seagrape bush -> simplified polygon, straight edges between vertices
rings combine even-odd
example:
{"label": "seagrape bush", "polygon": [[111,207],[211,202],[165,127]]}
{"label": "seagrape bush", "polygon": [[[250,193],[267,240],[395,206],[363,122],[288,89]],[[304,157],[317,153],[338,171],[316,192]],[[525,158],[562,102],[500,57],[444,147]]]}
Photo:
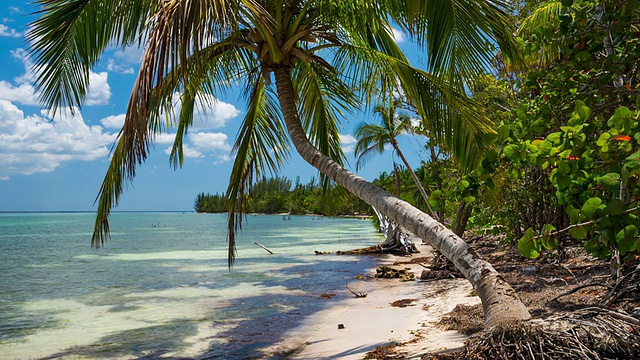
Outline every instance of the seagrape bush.
{"label": "seagrape bush", "polygon": [[517,244],[523,256],[535,258],[544,250],[553,250],[564,238],[582,242],[587,252],[597,257],[606,258],[613,255],[630,258],[640,254],[638,203],[640,187],[640,103],[638,79],[640,52],[640,2],[635,0],[621,1],[579,1],[563,0],[557,18],[552,17],[546,22],[538,22],[532,35],[522,41],[529,54],[539,54],[541,59],[551,57],[551,61],[533,66],[531,71],[521,75],[517,84],[520,100],[510,120],[502,123],[498,130],[500,160],[509,162],[509,174],[515,179],[526,166],[540,168],[553,186],[558,206],[562,206],[569,218],[569,226],[559,229],[550,224],[535,228],[528,228]]}
{"label": "seagrape bush", "polygon": [[613,249],[617,249],[621,256],[638,252],[640,245],[638,235],[640,227],[637,202],[640,197],[640,123],[640,112],[624,106],[617,108],[612,116],[600,126],[591,109],[578,100],[567,125],[561,126],[560,131],[551,132],[545,137],[524,140],[517,144],[508,145],[504,150],[504,156],[516,164],[529,163],[548,170],[549,177],[556,190],[557,203],[565,206],[571,225],[563,229],[557,229],[548,224],[537,231],[529,227],[517,245],[524,256],[537,257],[542,249],[553,250],[558,244],[558,236],[566,232],[574,239],[585,241],[584,246],[588,253],[600,257],[609,257]]}

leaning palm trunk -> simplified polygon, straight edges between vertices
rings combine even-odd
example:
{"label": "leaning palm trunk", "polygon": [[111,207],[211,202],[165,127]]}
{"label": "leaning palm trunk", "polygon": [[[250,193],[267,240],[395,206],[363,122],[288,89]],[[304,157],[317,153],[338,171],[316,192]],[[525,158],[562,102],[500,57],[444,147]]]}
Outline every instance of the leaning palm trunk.
{"label": "leaning palm trunk", "polygon": [[485,318],[485,324],[489,327],[505,326],[516,321],[530,319],[530,314],[515,292],[499,273],[472,248],[454,233],[423,212],[342,167],[323,154],[310,143],[301,125],[295,101],[296,98],[289,68],[281,67],[274,69],[279,100],[289,134],[297,151],[308,163],[355,195],[383,213],[439,251],[450,260],[472,285],[482,301]]}

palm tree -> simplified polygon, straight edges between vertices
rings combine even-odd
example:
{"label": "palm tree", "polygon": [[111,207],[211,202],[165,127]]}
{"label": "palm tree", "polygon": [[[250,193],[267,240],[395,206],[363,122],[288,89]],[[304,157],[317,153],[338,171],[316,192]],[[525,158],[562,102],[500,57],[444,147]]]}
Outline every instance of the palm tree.
{"label": "palm tree", "polygon": [[[474,102],[468,99],[453,73],[467,79],[479,67],[478,58],[488,62],[491,55],[484,52],[486,41],[497,41],[506,55],[510,53],[510,32],[499,2],[480,0],[423,1],[419,0],[113,0],[37,0],[42,6],[40,18],[33,23],[28,38],[35,65],[39,70],[37,81],[43,104],[50,108],[82,104],[88,85],[90,69],[108,46],[128,46],[144,40],[144,55],[130,98],[124,126],[112,151],[112,158],[100,191],[92,245],[101,246],[109,235],[108,215],[122,193],[124,181],[133,179],[137,165],[145,161],[156,134],[175,128],[176,135],[169,161],[176,167],[183,163],[182,141],[192,123],[195,104],[206,95],[222,94],[232,84],[240,83],[245,87],[248,109],[234,146],[235,160],[226,196],[229,213],[229,266],[235,258],[235,233],[240,228],[246,192],[253,181],[269,171],[276,172],[288,156],[290,139],[299,154],[325,177],[331,179],[432,245],[450,259],[472,284],[483,302],[487,326],[501,325],[531,317],[526,308],[502,277],[467,244],[429,216],[345,169],[338,128],[340,114],[399,84],[404,94],[414,102],[422,118],[431,122],[427,125],[452,145],[477,144],[483,133],[491,130]],[[392,38],[391,21],[426,44],[432,73],[412,67]],[[176,92],[180,94],[181,110],[175,115],[173,99]],[[463,154],[469,146],[450,146]]]}
{"label": "palm tree", "polygon": [[[382,154],[387,144],[391,145],[395,152],[400,158],[407,170],[409,172],[427,207],[431,216],[440,221],[438,215],[433,211],[428,202],[428,197],[424,188],[400,148],[397,141],[397,137],[403,134],[413,131],[413,127],[411,123],[411,118],[405,113],[398,113],[397,108],[401,105],[401,101],[397,99],[390,102],[388,107],[377,105],[374,109],[374,113],[379,114],[381,118],[380,125],[369,124],[362,122],[356,128],[354,133],[357,141],[354,153],[357,158],[356,165],[356,171],[375,153]],[[394,163],[394,168],[398,184],[399,182],[399,174]],[[401,196],[398,192],[397,196]]]}

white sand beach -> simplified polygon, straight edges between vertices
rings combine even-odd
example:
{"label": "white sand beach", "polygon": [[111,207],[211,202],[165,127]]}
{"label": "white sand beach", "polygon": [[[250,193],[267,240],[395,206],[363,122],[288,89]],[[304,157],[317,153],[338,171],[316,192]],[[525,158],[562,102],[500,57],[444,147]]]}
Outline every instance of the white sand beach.
{"label": "white sand beach", "polygon": [[[380,346],[398,343],[410,343],[402,346],[399,350],[405,353],[407,358],[420,358],[421,354],[458,348],[462,346],[467,337],[454,331],[443,331],[435,326],[442,316],[452,310],[458,304],[472,305],[481,302],[477,296],[472,296],[472,288],[465,279],[451,279],[426,282],[401,282],[397,279],[370,279],[366,281],[350,281],[350,288],[357,292],[367,292],[366,298],[357,298],[345,289],[343,294],[337,294],[334,305],[308,318],[300,325],[287,331],[283,341],[263,350],[268,354],[287,354],[286,359],[362,359],[366,353]],[[424,268],[416,264],[407,264],[395,267],[411,269],[418,277]],[[428,256],[432,250],[429,246],[417,243],[420,253],[413,256]],[[390,303],[404,299],[415,299],[411,306],[395,307]],[[409,258],[390,256],[383,263],[390,264],[396,261],[405,261]],[[371,269],[371,276],[375,275],[375,269]],[[344,328],[338,329],[341,323]]]}

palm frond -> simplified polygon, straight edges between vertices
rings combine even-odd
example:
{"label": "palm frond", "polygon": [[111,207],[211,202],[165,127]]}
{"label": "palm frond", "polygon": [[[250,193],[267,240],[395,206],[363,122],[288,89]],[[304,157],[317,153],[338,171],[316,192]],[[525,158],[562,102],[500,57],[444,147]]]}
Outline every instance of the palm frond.
{"label": "palm frond", "polygon": [[450,77],[454,74],[459,74],[468,81],[481,71],[489,68],[498,46],[504,58],[513,63],[521,63],[521,58],[514,37],[514,23],[505,10],[509,8],[508,2],[500,0],[398,0],[399,4],[395,6],[397,12],[392,15],[398,24],[417,41],[427,47],[428,69],[431,73]]}
{"label": "palm frond", "polygon": [[[169,160],[174,168],[181,167],[184,160],[183,141],[188,130],[193,124],[195,106],[199,97],[203,95],[208,94],[220,96],[226,93],[226,84],[236,80],[244,74],[243,69],[256,65],[249,52],[242,48],[238,41],[241,37],[237,33],[233,33],[229,37],[202,50],[197,57],[191,56],[187,65],[188,78],[181,82],[181,71],[172,71],[168,77],[174,76],[173,81],[163,81],[164,87],[155,89],[155,96],[159,98],[171,98],[172,92],[180,90],[166,85],[180,83],[183,92],[180,98],[182,106],[178,119],[169,119],[169,126],[176,126],[176,135]],[[161,116],[159,112],[152,112],[150,116]],[[163,112],[174,115],[169,109],[165,108]]]}
{"label": "palm frond", "polygon": [[[452,86],[443,78],[413,67],[406,62],[383,53],[362,47],[349,46],[345,45],[336,53],[335,62],[336,68],[354,83],[363,83],[363,88],[374,90],[377,83],[399,83],[406,98],[410,100],[423,120],[423,124],[437,142],[453,152],[459,162],[469,165],[473,164],[483,152],[482,145],[482,136],[487,133],[493,133],[491,122],[483,113],[480,105],[473,99],[468,97],[465,92],[457,87]],[[375,95],[364,91],[366,97]],[[388,74],[394,74],[391,79]]]}
{"label": "palm frond", "polygon": [[563,6],[561,1],[550,1],[538,7],[526,18],[521,23],[516,34],[519,38],[525,39],[530,39],[536,34],[544,37],[536,42],[541,47],[534,50],[525,50],[525,66],[538,66],[543,67],[558,59],[561,53],[562,46],[562,40],[560,37],[548,38],[544,38],[545,33],[544,29],[552,29],[551,34],[559,29],[560,21],[560,16],[567,8]]}
{"label": "palm frond", "polygon": [[[347,110],[355,107],[356,99],[353,92],[336,74],[332,69],[328,69],[321,64],[305,62],[298,62],[296,70],[293,74],[295,88],[298,95],[299,112],[303,127],[308,134],[311,142],[323,153],[333,160],[342,165],[345,159],[342,147],[339,127]],[[328,178],[321,174],[322,188],[326,190]]]}
{"label": "palm frond", "polygon": [[358,139],[354,150],[354,154],[357,158],[356,163],[356,170],[359,170],[363,166],[376,154],[382,154],[384,151],[385,145],[389,143],[389,131],[382,126],[364,123],[360,123],[355,127],[354,136]]}
{"label": "palm frond", "polygon": [[26,37],[36,73],[36,87],[39,92],[42,106],[55,112],[60,107],[81,106],[88,89],[90,69],[99,59],[103,51],[109,46],[127,46],[132,44],[146,32],[146,22],[149,17],[158,7],[159,0],[36,0],[36,4],[42,6],[36,14],[41,16],[32,23]]}
{"label": "palm frond", "polygon": [[[131,181],[135,176],[135,166],[146,159],[146,149],[151,145],[156,135],[173,127],[177,130],[170,156],[170,163],[175,167],[181,166],[184,160],[183,145],[184,138],[193,122],[197,97],[202,94],[212,94],[224,91],[224,84],[228,83],[230,74],[241,74],[237,69],[242,68],[247,60],[243,58],[244,52],[235,44],[236,35],[231,34],[228,39],[201,50],[197,56],[191,56],[185,64],[186,72],[182,71],[182,66],[169,72],[149,93],[145,119],[140,117],[138,126],[125,126],[119,135],[118,141],[112,153],[111,164],[106,174],[96,201],[98,203],[97,218],[92,241],[92,246],[101,246],[109,236],[109,228],[108,217],[112,208],[118,204],[118,200],[123,190],[122,184],[127,180]],[[180,93],[181,110],[178,119],[174,118],[175,93]],[[145,150],[141,154],[140,149]]]}
{"label": "palm frond", "polygon": [[235,246],[236,242],[236,234],[242,227],[242,221],[246,207],[246,197],[255,179],[262,177],[268,171],[274,175],[289,156],[288,140],[279,108],[272,92],[265,85],[265,81],[260,72],[259,75],[248,81],[254,85],[249,101],[248,111],[243,121],[233,150],[235,158],[226,195],[228,214],[228,233],[229,240],[228,263],[229,267],[233,266],[236,256]]}

